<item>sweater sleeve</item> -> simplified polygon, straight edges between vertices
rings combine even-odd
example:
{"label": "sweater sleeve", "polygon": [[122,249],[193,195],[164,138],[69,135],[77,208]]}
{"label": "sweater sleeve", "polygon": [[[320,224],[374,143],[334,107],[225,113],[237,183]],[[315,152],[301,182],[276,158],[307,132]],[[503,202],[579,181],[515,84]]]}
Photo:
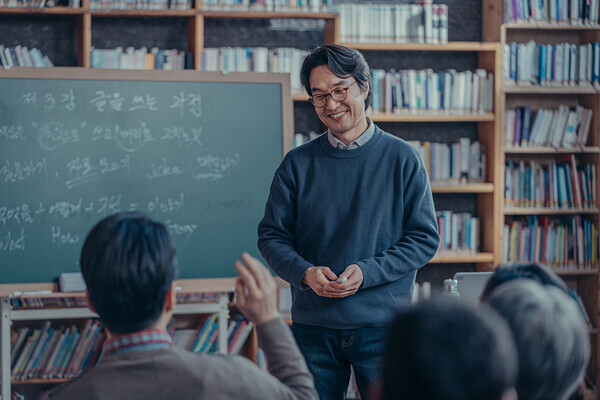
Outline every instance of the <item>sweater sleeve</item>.
{"label": "sweater sleeve", "polygon": [[439,237],[435,215],[435,210],[428,177],[426,171],[420,170],[407,184],[404,196],[405,203],[403,226],[403,236],[391,247],[372,257],[361,260],[356,263],[361,267],[363,274],[363,289],[380,285],[400,279],[407,274],[420,268],[433,258],[439,246]]}
{"label": "sweater sleeve", "polygon": [[306,400],[311,399],[319,399],[314,386],[313,378],[299,349],[292,335],[290,327],[280,318],[279,318],[257,326],[257,332],[260,346],[264,351],[270,373],[282,383],[290,393],[284,398],[281,394],[277,399],[289,398]]}
{"label": "sweater sleeve", "polygon": [[294,217],[296,210],[296,193],[293,182],[289,160],[285,159],[276,173],[272,183],[263,218],[258,227],[258,248],[270,267],[274,272],[299,290],[308,290],[302,284],[302,280],[305,273],[312,265],[298,254],[293,245]]}

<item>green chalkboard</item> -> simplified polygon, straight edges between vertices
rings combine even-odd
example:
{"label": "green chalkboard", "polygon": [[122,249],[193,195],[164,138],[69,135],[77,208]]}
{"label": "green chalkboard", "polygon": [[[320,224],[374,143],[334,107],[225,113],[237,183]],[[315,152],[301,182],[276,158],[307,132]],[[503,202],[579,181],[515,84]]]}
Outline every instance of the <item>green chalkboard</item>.
{"label": "green chalkboard", "polygon": [[292,145],[292,107],[288,76],[283,74],[234,73],[228,74],[188,71],[112,71],[57,68],[49,70],[17,69],[0,72],[0,283],[53,282],[61,272],[79,272],[78,257],[86,234],[98,220],[117,211],[138,210],[166,224],[175,241],[179,265],[179,278],[211,278],[236,276],[234,262],[244,250],[256,255],[257,225],[263,213],[271,179],[284,153]]}

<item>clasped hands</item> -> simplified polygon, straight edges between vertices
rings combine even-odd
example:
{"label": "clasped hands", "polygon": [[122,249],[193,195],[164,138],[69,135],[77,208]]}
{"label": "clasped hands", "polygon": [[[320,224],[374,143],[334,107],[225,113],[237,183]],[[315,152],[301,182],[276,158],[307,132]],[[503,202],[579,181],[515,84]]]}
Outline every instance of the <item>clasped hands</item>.
{"label": "clasped hands", "polygon": [[338,277],[329,267],[321,266],[310,267],[306,272],[303,278],[302,282],[307,285],[317,294],[322,297],[339,298],[346,297],[355,294],[363,282],[363,274],[359,264],[351,264],[340,274],[340,278],[344,277],[347,278],[347,282],[336,282]]}

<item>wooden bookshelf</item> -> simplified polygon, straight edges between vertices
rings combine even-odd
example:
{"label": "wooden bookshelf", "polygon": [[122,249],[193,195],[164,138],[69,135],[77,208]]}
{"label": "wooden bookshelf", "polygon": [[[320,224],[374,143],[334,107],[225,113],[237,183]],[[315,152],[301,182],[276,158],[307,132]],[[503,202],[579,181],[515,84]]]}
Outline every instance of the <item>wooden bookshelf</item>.
{"label": "wooden bookshelf", "polygon": [[[600,168],[600,92],[593,86],[518,86],[502,84],[498,104],[502,122],[500,129],[501,143],[497,169],[502,175],[498,181],[499,186],[504,188],[504,166],[507,159],[511,161],[538,159],[554,163],[561,155],[570,154],[575,156],[578,164],[583,163],[596,165],[596,169]],[[572,107],[579,105],[592,110],[593,114],[589,137],[584,147],[574,148],[533,147],[523,148],[506,146],[504,140],[506,129],[504,125],[506,109],[529,106],[532,112],[542,108],[556,108],[560,103]],[[565,42],[578,45],[600,40],[600,24],[581,25],[538,23],[503,23],[504,3],[493,0],[483,0],[482,16],[483,20],[482,36],[485,41],[500,41],[502,46],[511,42],[526,43],[531,40],[537,43],[554,45]],[[592,320],[592,356],[588,370],[588,374],[596,383],[600,382],[600,342],[597,334],[599,307],[599,273],[597,265],[590,268],[579,268],[571,265],[566,267],[549,266],[566,281],[567,285],[579,293]],[[521,220],[530,215],[547,216],[550,221],[568,220],[574,216],[580,216],[598,226],[600,221],[600,199],[598,195],[592,208],[582,208],[560,209],[507,207],[504,203],[504,190],[497,190],[498,202],[502,205],[498,216],[500,228],[497,233],[497,239],[501,244],[504,239],[502,226],[507,222],[517,219]],[[596,176],[595,188],[600,188],[600,178]],[[504,259],[500,253],[500,260]]]}
{"label": "wooden bookshelf", "polygon": [[504,215],[510,216],[519,215],[572,215],[581,214],[598,215],[598,209],[596,208],[592,209],[580,208],[561,209],[541,208],[528,207],[518,208],[514,208],[506,207],[504,210]]}
{"label": "wooden bookshelf", "polygon": [[446,254],[436,255],[429,263],[435,264],[458,263],[491,263],[494,261],[494,257],[492,253],[483,252],[481,253],[477,253],[473,255],[450,255]]}
{"label": "wooden bookshelf", "polygon": [[436,44],[414,43],[393,44],[373,43],[340,43],[346,46],[354,48],[363,51],[373,51],[377,50],[390,51],[417,51],[440,52],[477,52],[496,51],[497,45],[496,43],[473,42],[449,42],[446,44]]}
{"label": "wooden bookshelf", "polygon": [[406,113],[389,113],[391,114],[379,113],[369,114],[369,117],[375,122],[489,122],[494,121],[495,117],[494,113],[476,113],[456,114],[450,113],[446,114],[440,113],[431,113],[419,112],[414,114]]}
{"label": "wooden bookshelf", "polygon": [[431,184],[432,192],[435,193],[494,193],[494,184],[490,183],[472,183],[460,184],[448,185],[432,182]]}

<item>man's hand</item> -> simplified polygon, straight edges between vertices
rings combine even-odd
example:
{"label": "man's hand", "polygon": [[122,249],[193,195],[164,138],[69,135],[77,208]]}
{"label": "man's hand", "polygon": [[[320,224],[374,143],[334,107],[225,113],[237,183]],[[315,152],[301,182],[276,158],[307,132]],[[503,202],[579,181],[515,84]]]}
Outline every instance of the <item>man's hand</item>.
{"label": "man's hand", "polygon": [[303,282],[312,288],[314,292],[320,296],[334,298],[342,298],[354,294],[362,284],[363,280],[363,276],[362,271],[358,264],[350,264],[339,277],[346,278],[346,282],[335,282],[339,278],[327,267],[312,267],[308,269],[303,278]]}
{"label": "man's hand", "polygon": [[337,279],[337,275],[332,272],[329,267],[319,266],[315,266],[309,268],[306,272],[302,280],[303,283],[311,287],[314,292],[320,296],[329,297],[324,290],[325,287],[331,283],[331,281]]}
{"label": "man's hand", "polygon": [[240,276],[236,280],[236,286],[235,290],[237,307],[245,317],[252,321],[255,326],[279,317],[279,313],[277,307],[277,286],[272,276],[265,266],[257,259],[247,253],[243,253],[242,258],[245,265],[241,261],[236,261],[236,268]]}
{"label": "man's hand", "polygon": [[[331,282],[324,288],[325,296],[335,298],[343,298],[355,294],[363,283],[363,274],[359,264],[350,264],[339,277],[340,282],[334,281]],[[344,277],[348,279],[343,283]]]}

